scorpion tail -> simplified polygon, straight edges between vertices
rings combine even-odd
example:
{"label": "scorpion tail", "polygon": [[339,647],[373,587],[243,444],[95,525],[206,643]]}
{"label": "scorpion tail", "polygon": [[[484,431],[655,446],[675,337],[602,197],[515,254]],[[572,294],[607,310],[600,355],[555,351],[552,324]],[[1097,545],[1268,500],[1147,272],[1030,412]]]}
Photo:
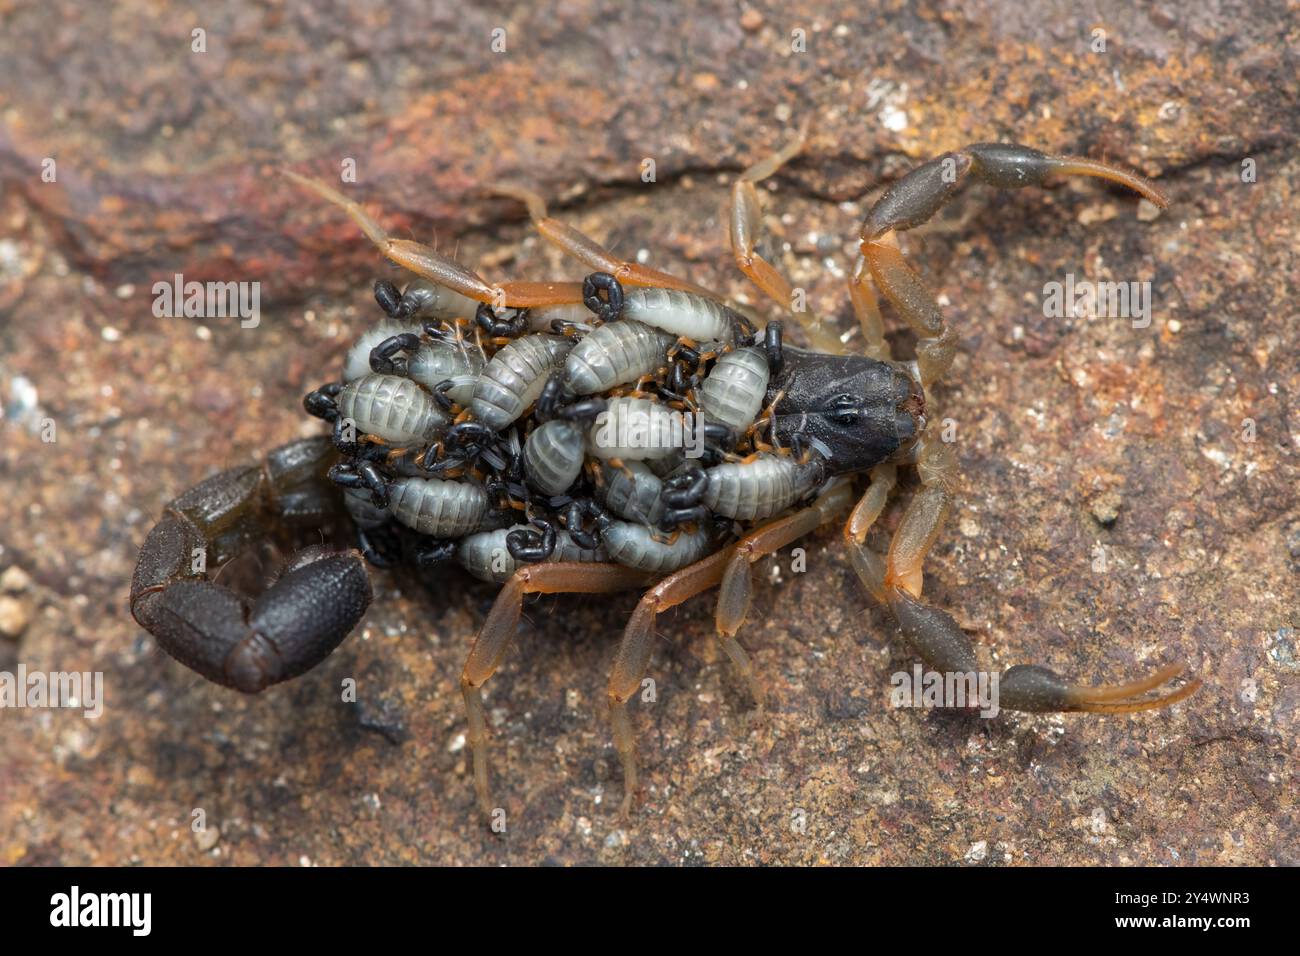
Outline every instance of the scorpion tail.
{"label": "scorpion tail", "polygon": [[289,444],[271,453],[264,465],[230,469],[208,479],[173,501],[144,541],[131,589],[131,613],[171,656],[215,683],[252,693],[310,670],[331,653],[359,621],[371,599],[370,584],[360,554],[314,546],[294,555],[271,586],[254,599],[208,580],[207,563],[219,564],[252,540],[266,535],[273,520],[317,525],[338,507],[321,478],[334,455],[327,439],[312,439]]}

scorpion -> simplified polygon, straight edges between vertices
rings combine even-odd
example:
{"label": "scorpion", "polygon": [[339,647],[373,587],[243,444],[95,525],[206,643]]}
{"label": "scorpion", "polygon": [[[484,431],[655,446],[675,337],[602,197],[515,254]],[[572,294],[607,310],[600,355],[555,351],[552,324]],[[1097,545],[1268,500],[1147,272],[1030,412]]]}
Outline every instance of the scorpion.
{"label": "scorpion", "polygon": [[[868,594],[891,615],[908,647],[936,672],[976,672],[974,646],[951,615],[923,599],[923,563],[953,505],[958,469],[953,449],[925,426],[934,417],[933,390],[953,362],[958,340],[928,286],[901,253],[896,235],[926,222],[968,181],[1014,190],[1061,176],[1095,177],[1125,186],[1162,208],[1169,200],[1152,182],[1111,164],[1005,143],[972,144],[917,166],[889,187],[866,214],[848,292],[864,345],[855,355],[822,320],[805,311],[792,314],[810,347],[786,346],[780,321],[758,329],[743,310],[709,289],[636,262],[621,260],[578,230],[551,217],[541,196],[508,186],[541,235],[592,271],[582,282],[489,281],[423,243],[391,237],[359,204],[322,182],[285,170],[291,181],[346,212],[385,257],[414,276],[402,290],[380,279],[374,294],[386,317],[361,335],[346,357],[343,377],[308,394],[305,409],[333,425],[333,434],[280,446],[259,463],[217,473],[170,502],[142,546],[131,587],[130,612],[168,654],[213,682],[250,694],[302,674],[323,661],[359,623],[373,596],[366,565],[430,568],[452,561],[501,588],[467,656],[461,679],[476,797],[489,814],[488,735],[482,691],[509,651],[528,595],[643,590],[615,652],[607,689],[612,736],[623,767],[623,814],[639,789],[634,737],[627,706],[649,668],[657,615],[716,587],[716,639],[762,708],[764,689],[737,637],[752,604],[752,564],[847,514],[842,536],[854,571]],[[1129,713],[1168,706],[1193,694],[1201,681],[1172,663],[1136,680],[1091,687],[1035,665],[1014,665],[999,675],[1000,708],[1025,712]],[[757,185],[799,152],[804,136],[740,174],[730,192],[729,239],[735,263],[762,293],[788,313],[793,290],[786,278],[757,251],[762,215]],[[261,594],[246,595],[216,582],[190,558],[201,551],[220,564],[281,526],[354,536],[355,548],[316,544],[294,553]],[[706,422],[702,451],[692,458],[671,443],[630,441],[611,422],[652,433],[669,416],[691,412]],[[898,468],[911,464],[920,480],[883,555],[866,541],[897,482]],[[885,335],[877,289],[917,337],[914,361],[895,361]]]}

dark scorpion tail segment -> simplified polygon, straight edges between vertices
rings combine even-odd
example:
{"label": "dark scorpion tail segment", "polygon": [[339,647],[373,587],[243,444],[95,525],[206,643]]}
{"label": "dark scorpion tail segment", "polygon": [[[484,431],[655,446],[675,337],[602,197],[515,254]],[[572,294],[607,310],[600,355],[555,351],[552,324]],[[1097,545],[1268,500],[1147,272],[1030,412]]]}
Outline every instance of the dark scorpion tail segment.
{"label": "dark scorpion tail segment", "polygon": [[270,453],[263,465],[234,468],[210,477],[174,500],[148,535],[135,570],[131,592],[131,613],[171,656],[213,682],[251,694],[305,672],[325,659],[355,627],[372,599],[363,558],[355,551],[334,551],[317,545],[294,554],[271,586],[253,600],[208,579],[207,567],[215,568],[246,545],[266,535],[273,521],[310,527],[333,515],[338,503],[323,476],[336,457],[327,437],[290,443]]}

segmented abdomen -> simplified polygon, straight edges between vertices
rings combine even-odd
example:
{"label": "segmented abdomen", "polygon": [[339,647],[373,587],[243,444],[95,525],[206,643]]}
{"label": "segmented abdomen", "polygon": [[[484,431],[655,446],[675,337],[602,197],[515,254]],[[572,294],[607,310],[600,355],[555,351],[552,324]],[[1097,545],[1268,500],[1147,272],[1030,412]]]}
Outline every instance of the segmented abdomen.
{"label": "segmented abdomen", "polygon": [[430,395],[414,382],[397,376],[371,373],[344,385],[338,395],[337,406],[341,416],[354,422],[359,431],[401,445],[423,442],[440,432],[448,423],[448,418]]}
{"label": "segmented abdomen", "polygon": [[465,405],[471,401],[478,375],[483,371],[486,361],[482,349],[469,341],[455,342],[435,341],[423,343],[407,360],[407,373],[411,379],[432,390],[447,380],[455,380],[456,384],[448,390],[449,397],[458,404]]}
{"label": "segmented abdomen", "polygon": [[517,339],[500,349],[486,365],[473,390],[470,409],[475,418],[493,430],[501,430],[517,419],[539,396],[551,371],[558,367],[573,344],[572,340],[561,336],[538,334]]}
{"label": "segmented abdomen", "polygon": [[689,338],[700,344],[718,343],[729,344],[734,340],[734,314],[719,302],[681,291],[658,288],[639,287],[626,290],[622,318],[638,321],[676,336]]}
{"label": "segmented abdomen", "polygon": [[654,573],[668,573],[689,565],[707,555],[711,550],[714,539],[710,529],[702,525],[692,530],[681,530],[667,536],[644,525],[627,522],[611,521],[602,528],[601,539],[612,561],[622,565]]}
{"label": "segmented abdomen", "polygon": [[[457,559],[468,572],[481,580],[499,584],[509,579],[522,564],[508,553],[507,536],[515,530],[536,531],[531,525],[517,525],[512,527],[477,533],[462,539],[457,548]],[[555,550],[547,560],[553,562],[601,563],[610,560],[604,548],[590,549],[580,548],[563,529],[557,530]]]}
{"label": "segmented abdomen", "polygon": [[624,463],[622,468],[606,465],[603,469],[603,483],[598,490],[601,503],[614,514],[628,521],[652,526],[657,525],[663,515],[662,481],[645,463],[638,461],[629,461]]}
{"label": "segmented abdomen", "polygon": [[389,488],[389,510],[399,522],[424,534],[439,538],[459,537],[476,530],[488,509],[488,497],[484,489],[476,484],[431,478],[407,477],[393,482]]}
{"label": "segmented abdomen", "polygon": [[360,335],[348,352],[344,365],[344,382],[356,380],[372,373],[370,362],[370,354],[373,349],[392,336],[404,333],[420,334],[421,329],[417,326],[412,326],[389,320],[381,320]]}
{"label": "segmented abdomen", "polygon": [[524,445],[523,456],[526,478],[529,485],[546,495],[560,495],[569,489],[581,472],[585,458],[585,436],[581,427],[570,421],[554,420],[542,424],[530,433]]}
{"label": "segmented abdomen", "polygon": [[707,470],[708,484],[702,501],[713,513],[738,520],[762,520],[783,511],[808,494],[818,466],[811,464],[802,465],[792,457],[764,454],[751,462],[722,463]]}
{"label": "segmented abdomen", "polygon": [[719,358],[699,389],[699,402],[708,422],[720,422],[739,434],[749,428],[762,408],[769,380],[769,366],[765,353],[758,348],[746,347],[724,354]]}
{"label": "segmented abdomen", "polygon": [[609,459],[646,460],[668,457],[680,451],[684,444],[686,422],[679,413],[665,405],[647,399],[625,396],[611,399],[588,431],[587,446],[589,453],[598,458]]}
{"label": "segmented abdomen", "polygon": [[412,299],[418,303],[412,317],[422,317],[443,320],[451,320],[458,319],[473,320],[480,303],[451,289],[422,278],[415,278],[403,289],[403,296]]}
{"label": "segmented abdomen", "polygon": [[576,395],[589,395],[633,382],[645,375],[653,373],[664,365],[667,351],[676,341],[675,337],[637,321],[625,320],[602,324],[582,338],[567,356],[565,363],[565,383]]}

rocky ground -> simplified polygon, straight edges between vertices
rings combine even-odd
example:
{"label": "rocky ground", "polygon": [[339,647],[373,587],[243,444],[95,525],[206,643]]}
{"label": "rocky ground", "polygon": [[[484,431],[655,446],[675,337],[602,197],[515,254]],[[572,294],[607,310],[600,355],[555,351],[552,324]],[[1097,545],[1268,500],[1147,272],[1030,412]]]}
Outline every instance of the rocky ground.
{"label": "rocky ground", "polygon": [[[1097,4],[981,2],[592,5],[582,0],[465,12],[455,3],[360,4],[90,5],[0,3],[0,476],[0,671],[102,671],[105,710],[0,710],[0,863],[409,863],[1298,864],[1296,724],[1300,713],[1300,371],[1297,236],[1300,25],[1287,3]],[[430,241],[491,277],[579,277],[583,271],[531,234],[519,207],[482,187],[512,181],[542,191],[556,213],[616,249],[765,308],[729,261],[723,208],[730,179],[812,118],[807,150],[765,189],[770,255],[853,342],[845,285],[857,223],[883,187],[921,160],[968,142],[1001,139],[1113,160],[1157,178],[1175,202],[1167,212],[1092,182],[1007,194],[975,186],[905,243],[962,334],[961,352],[937,400],[956,429],[963,495],[930,561],[927,592],[971,631],[989,667],[1032,661],[1098,683],[1187,659],[1206,684],[1186,704],[1133,717],[1003,715],[993,720],[889,707],[889,676],[913,665],[886,617],[862,594],[835,533],[809,538],[803,574],[788,551],[761,564],[753,618],[743,636],[771,699],[761,718],[712,642],[711,601],[702,597],[660,621],[656,704],[635,707],[646,784],[632,819],[618,818],[621,783],[604,716],[604,674],[633,598],[540,600],[488,694],[503,836],[475,820],[456,678],[493,593],[452,572],[429,583],[376,573],[376,601],[357,633],[313,673],[251,699],[206,683],[165,656],[128,615],[125,595],[137,550],[164,503],[203,476],[320,427],[301,412],[301,394],[333,376],[350,339],[378,314],[367,286],[390,271],[346,219],[274,175],[279,165],[330,177],[354,161],[357,195],[395,234]],[[261,320],[156,318],[151,288],[180,272],[186,279],[260,282]],[[1151,320],[1044,316],[1044,283],[1075,279],[1151,282]],[[358,681],[357,703],[339,700],[347,677]]]}

